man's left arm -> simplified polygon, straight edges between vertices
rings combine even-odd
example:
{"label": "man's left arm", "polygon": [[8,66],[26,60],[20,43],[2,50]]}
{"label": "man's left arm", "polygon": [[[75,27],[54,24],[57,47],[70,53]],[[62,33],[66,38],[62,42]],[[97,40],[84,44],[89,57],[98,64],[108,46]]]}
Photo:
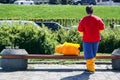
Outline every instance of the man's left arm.
{"label": "man's left arm", "polygon": [[83,20],[82,19],[79,23],[78,27],[78,31],[82,36],[84,31],[83,25],[84,26]]}

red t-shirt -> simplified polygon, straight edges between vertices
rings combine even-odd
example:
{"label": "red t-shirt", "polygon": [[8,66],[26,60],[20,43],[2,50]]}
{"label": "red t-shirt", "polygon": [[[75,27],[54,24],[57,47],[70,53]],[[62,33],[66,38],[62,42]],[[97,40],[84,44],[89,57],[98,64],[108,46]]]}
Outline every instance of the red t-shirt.
{"label": "red t-shirt", "polygon": [[100,41],[101,37],[100,36],[100,30],[104,30],[104,24],[102,20],[98,17],[94,15],[90,15],[85,17],[80,21],[80,22],[78,26],[78,30],[79,32],[83,32],[83,41],[88,42],[96,42]]}

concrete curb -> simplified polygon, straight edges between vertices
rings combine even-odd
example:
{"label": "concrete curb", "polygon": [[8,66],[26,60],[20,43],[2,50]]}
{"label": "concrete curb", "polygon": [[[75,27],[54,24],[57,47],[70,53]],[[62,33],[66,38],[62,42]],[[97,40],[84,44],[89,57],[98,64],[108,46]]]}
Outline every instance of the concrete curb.
{"label": "concrete curb", "polygon": [[[45,61],[43,62],[28,62],[28,64],[86,64],[86,62],[82,61],[84,62],[53,62],[55,61],[51,62],[52,61],[48,62],[50,61]],[[103,61],[105,62],[101,61],[96,61],[95,64],[112,64],[112,62],[110,61],[105,61],[107,62]]]}

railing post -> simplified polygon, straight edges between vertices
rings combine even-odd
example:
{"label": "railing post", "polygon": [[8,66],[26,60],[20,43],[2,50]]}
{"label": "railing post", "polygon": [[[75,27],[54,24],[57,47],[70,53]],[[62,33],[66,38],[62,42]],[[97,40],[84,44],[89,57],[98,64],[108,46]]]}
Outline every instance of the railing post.
{"label": "railing post", "polygon": [[[1,66],[3,70],[26,70],[27,68],[27,63],[28,63],[27,59],[19,59],[15,58],[17,59],[12,59],[2,58],[1,61]],[[8,49],[3,49],[0,54],[2,55],[0,56],[10,55],[14,55],[12,56],[17,55],[24,55],[28,54],[25,49],[16,49],[10,48]]]}
{"label": "railing post", "polygon": [[[112,68],[116,70],[120,70],[120,59],[112,59]],[[112,52],[112,56],[120,56],[120,48],[116,49]]]}

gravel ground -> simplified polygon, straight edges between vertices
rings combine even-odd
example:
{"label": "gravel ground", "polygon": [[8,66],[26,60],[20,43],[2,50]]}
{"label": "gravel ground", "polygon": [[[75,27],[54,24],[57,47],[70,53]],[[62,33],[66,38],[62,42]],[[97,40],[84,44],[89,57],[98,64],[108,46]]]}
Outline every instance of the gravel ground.
{"label": "gravel ground", "polygon": [[112,70],[112,68],[110,64],[97,64],[96,67],[96,72],[94,74],[88,73],[87,74],[84,70],[86,69],[85,64],[63,64],[65,65],[61,64],[29,64],[28,67],[28,69],[24,71],[2,71],[4,70],[0,69],[0,80],[120,80],[120,71],[116,70]]}

